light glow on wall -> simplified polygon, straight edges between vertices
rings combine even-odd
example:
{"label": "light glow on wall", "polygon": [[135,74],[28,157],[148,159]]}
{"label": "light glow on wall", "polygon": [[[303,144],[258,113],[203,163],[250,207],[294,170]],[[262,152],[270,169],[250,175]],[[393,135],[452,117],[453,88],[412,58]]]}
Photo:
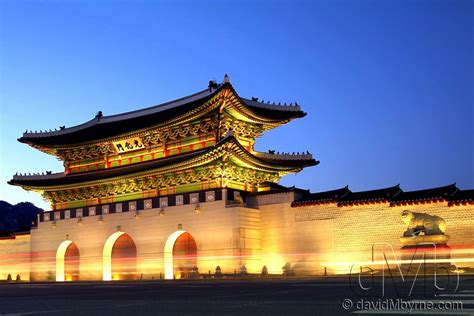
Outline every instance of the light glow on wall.
{"label": "light glow on wall", "polygon": [[112,253],[113,247],[117,239],[125,233],[120,231],[113,233],[107,240],[103,249],[103,254],[102,258],[103,262],[103,280],[106,281],[111,281],[112,279]]}
{"label": "light glow on wall", "polygon": [[[425,248],[430,251],[427,251],[423,249],[418,253],[411,251],[405,251],[389,253],[387,260],[380,255],[371,259],[367,258],[365,260],[359,256],[358,258],[344,255],[344,254],[336,256],[338,260],[324,262],[320,262],[322,266],[330,268],[334,274],[347,274],[356,271],[361,267],[364,268],[368,267],[378,269],[387,268],[387,264],[390,266],[414,265],[427,264],[469,265],[474,263],[473,253],[474,249],[442,249],[433,251],[433,248]],[[366,255],[370,256],[370,253],[365,252],[360,252],[360,255]],[[408,253],[408,255],[403,256],[404,253]]]}
{"label": "light glow on wall", "polygon": [[263,256],[261,262],[262,260],[262,265],[258,267],[257,268],[261,270],[264,264],[267,268],[270,274],[282,274],[283,267],[286,263],[284,258],[283,255],[281,255],[276,253],[272,253]]}
{"label": "light glow on wall", "polygon": [[[469,263],[474,262],[474,258],[447,258],[445,259],[417,259],[409,260],[405,259],[393,260],[388,261],[389,264],[395,264],[399,265],[404,264],[412,264],[435,263]],[[332,266],[346,267],[357,266],[365,266],[378,265],[382,266],[387,264],[387,261],[381,260],[374,261],[368,261],[346,262],[348,261],[342,262],[322,262],[321,265]]]}
{"label": "light glow on wall", "polygon": [[64,240],[60,245],[57,250],[56,255],[56,281],[59,282],[64,282],[65,280],[65,257],[66,251],[68,248],[72,243],[72,241],[68,240]]}

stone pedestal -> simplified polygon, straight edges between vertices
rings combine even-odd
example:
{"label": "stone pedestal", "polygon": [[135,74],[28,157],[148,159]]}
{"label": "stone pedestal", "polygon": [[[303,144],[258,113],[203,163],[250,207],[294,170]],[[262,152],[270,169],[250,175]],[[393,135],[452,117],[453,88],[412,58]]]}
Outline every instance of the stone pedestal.
{"label": "stone pedestal", "polygon": [[445,274],[447,269],[449,269],[451,265],[450,261],[451,257],[451,248],[446,244],[450,237],[446,235],[420,235],[422,236],[408,237],[401,237],[400,239],[403,245],[401,249],[401,259],[403,260],[401,267],[403,273],[413,275],[417,273],[424,274],[433,274],[436,272]]}

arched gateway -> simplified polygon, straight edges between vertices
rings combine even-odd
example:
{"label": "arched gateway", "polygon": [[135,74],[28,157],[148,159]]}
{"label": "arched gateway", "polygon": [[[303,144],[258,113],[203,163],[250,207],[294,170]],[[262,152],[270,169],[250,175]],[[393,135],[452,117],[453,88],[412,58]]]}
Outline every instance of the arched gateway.
{"label": "arched gateway", "polygon": [[[105,117],[100,111],[95,118],[80,125],[68,127],[62,126],[59,131],[25,132],[19,141],[63,160],[64,172],[41,175],[14,175],[9,184],[20,186],[29,191],[43,192],[43,197],[51,203],[51,210],[39,215],[38,233],[32,234],[32,240],[45,235],[44,245],[53,241],[57,234],[50,234],[49,228],[58,226],[76,233],[79,228],[76,223],[88,223],[88,230],[102,233],[110,226],[100,224],[125,220],[127,216],[116,214],[131,212],[138,218],[139,212],[160,208],[156,215],[166,212],[183,215],[194,207],[200,213],[200,203],[213,203],[220,208],[229,201],[235,205],[243,205],[246,192],[280,192],[277,184],[282,176],[299,172],[304,168],[318,164],[311,154],[279,154],[274,151],[260,152],[254,150],[255,140],[267,131],[306,115],[298,105],[278,105],[241,97],[234,88],[226,74],[222,83],[212,81],[201,91],[163,104]],[[136,247],[132,239],[122,232],[111,233],[103,248],[103,280],[134,278],[137,272]],[[181,230],[171,234],[165,246],[165,278],[170,279],[178,276],[174,269],[182,268],[185,277],[191,265],[196,265],[196,243],[192,236]],[[234,217],[211,217],[207,227],[234,227]],[[145,220],[133,221],[136,232],[146,235],[155,233],[157,228]],[[155,247],[151,240],[142,239],[143,250]],[[202,235],[203,246],[213,236],[207,233]],[[140,264],[147,272],[154,268]],[[50,259],[37,258],[41,264]],[[255,242],[250,247],[260,247]]]}
{"label": "arched gateway", "polygon": [[80,257],[79,255],[79,251],[75,243],[69,240],[64,240],[60,245],[57,250],[56,255],[56,281],[60,282],[69,281],[77,281],[79,278],[79,267],[80,263],[79,261]]}
{"label": "arched gateway", "polygon": [[103,254],[103,281],[118,280],[133,280],[137,278],[137,267],[136,260],[137,252],[135,244],[131,237],[127,234],[123,232],[116,232],[109,237],[104,245]]}
{"label": "arched gateway", "polygon": [[196,243],[191,234],[183,230],[179,230],[171,234],[168,238],[165,244],[164,255],[164,261],[165,279],[183,278],[187,278],[194,267],[197,267],[197,248]]}

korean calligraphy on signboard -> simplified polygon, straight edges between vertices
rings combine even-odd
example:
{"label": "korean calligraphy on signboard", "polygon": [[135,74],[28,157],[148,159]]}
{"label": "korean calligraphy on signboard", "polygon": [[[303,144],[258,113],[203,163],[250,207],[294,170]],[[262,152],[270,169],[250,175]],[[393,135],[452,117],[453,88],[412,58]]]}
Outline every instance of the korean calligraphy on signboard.
{"label": "korean calligraphy on signboard", "polygon": [[127,152],[144,148],[144,146],[140,138],[136,137],[134,138],[128,139],[115,142],[113,144],[115,148],[118,153],[123,153]]}

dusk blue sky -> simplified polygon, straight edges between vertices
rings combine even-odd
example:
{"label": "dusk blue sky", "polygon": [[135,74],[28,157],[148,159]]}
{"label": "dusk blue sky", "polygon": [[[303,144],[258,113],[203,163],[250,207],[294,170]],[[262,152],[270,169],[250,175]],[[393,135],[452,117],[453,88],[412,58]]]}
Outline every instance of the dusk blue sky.
{"label": "dusk blue sky", "polygon": [[211,78],[220,81],[227,72],[239,95],[278,102],[298,102],[309,115],[265,134],[257,142],[256,149],[294,152],[309,150],[321,164],[285,178],[280,183],[318,191],[339,188],[348,184],[353,191],[375,189],[400,184],[405,191],[457,183],[461,189],[474,188],[473,91],[474,82],[473,41],[474,1],[464,1],[233,1],[129,1],[5,1],[0,3],[1,70],[0,93],[0,199],[13,203],[29,201],[47,209],[47,205],[40,196],[5,184],[15,172],[63,171],[62,162],[15,140],[26,130],[43,130],[79,124],[89,120],[100,110],[109,115],[154,105],[202,90]]}

